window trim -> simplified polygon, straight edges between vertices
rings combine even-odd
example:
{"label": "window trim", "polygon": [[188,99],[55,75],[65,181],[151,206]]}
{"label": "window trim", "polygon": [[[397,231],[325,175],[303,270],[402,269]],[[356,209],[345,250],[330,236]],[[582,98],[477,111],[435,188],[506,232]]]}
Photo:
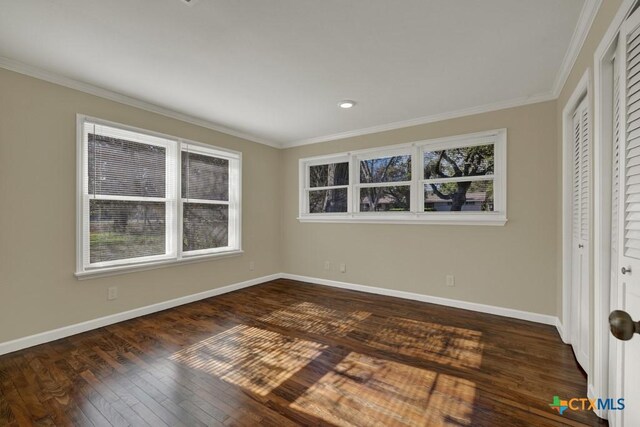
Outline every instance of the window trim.
{"label": "window trim", "polygon": [[[414,142],[299,159],[299,214],[297,219],[303,223],[357,223],[408,224],[471,225],[481,225],[504,226],[507,220],[507,128]],[[424,152],[468,146],[495,144],[494,158],[495,170],[491,176],[494,184],[494,212],[420,212],[419,208],[424,205],[424,188],[425,180],[423,176],[424,164]],[[409,212],[359,212],[359,203],[359,160],[403,154],[412,154],[412,180],[394,183],[378,183],[382,185],[411,185],[411,207]],[[349,161],[350,178],[348,188],[348,213],[308,213],[307,183],[309,179],[309,166],[321,164],[333,163]],[[478,176],[460,180],[484,180]]]}
{"label": "window trim", "polygon": [[[349,180],[351,181],[353,170],[351,162],[348,155],[340,155],[324,156],[318,157],[316,161],[314,157],[304,164],[300,163],[301,171],[299,182],[300,193],[300,208],[302,210],[305,205],[308,210],[309,202],[309,193],[312,191],[317,191],[347,188],[347,204],[351,206],[352,193],[352,189],[350,185],[339,185],[319,187],[310,187],[310,167],[330,163],[349,163]],[[325,213],[326,216],[341,215],[341,213]],[[309,213],[308,215],[318,215]]]}
{"label": "window trim", "polygon": [[[79,280],[95,277],[102,277],[134,271],[140,271],[172,265],[203,261],[216,258],[235,256],[242,254],[242,156],[241,152],[194,141],[81,114],[76,114],[76,270],[74,274]],[[86,121],[128,132],[132,132],[166,141],[167,155],[167,165],[172,164],[173,168],[168,168],[167,179],[167,187],[173,187],[173,197],[155,198],[120,196],[100,196],[100,199],[135,200],[145,199],[167,203],[168,217],[173,218],[173,224],[167,224],[167,236],[171,235],[166,247],[174,246],[164,254],[119,261],[111,261],[90,265],[86,262],[85,255],[88,251],[89,237],[89,217],[85,215],[85,189],[88,189],[88,160],[86,150],[84,125]],[[237,191],[229,191],[229,245],[222,248],[213,248],[183,253],[181,241],[182,235],[181,157],[186,146],[192,151],[229,160],[229,179],[230,187],[235,184]],[[147,141],[141,141],[134,138],[135,142],[154,143]]]}

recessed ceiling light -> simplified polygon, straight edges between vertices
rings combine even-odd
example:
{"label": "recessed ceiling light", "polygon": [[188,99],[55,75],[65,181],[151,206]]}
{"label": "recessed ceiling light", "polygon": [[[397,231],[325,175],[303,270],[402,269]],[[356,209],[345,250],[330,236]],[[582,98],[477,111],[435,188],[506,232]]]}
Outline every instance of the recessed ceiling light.
{"label": "recessed ceiling light", "polygon": [[340,101],[338,105],[339,105],[340,108],[347,109],[354,107],[356,104],[356,102],[351,100],[342,100],[344,101]]}

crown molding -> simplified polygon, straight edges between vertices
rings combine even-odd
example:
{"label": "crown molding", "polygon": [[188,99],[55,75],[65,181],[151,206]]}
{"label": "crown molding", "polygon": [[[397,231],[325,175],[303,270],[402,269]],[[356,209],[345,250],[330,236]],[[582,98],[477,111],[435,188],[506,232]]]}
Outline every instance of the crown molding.
{"label": "crown molding", "polygon": [[585,0],[574,32],[551,91],[529,96],[421,117],[332,134],[299,140],[280,143],[231,129],[210,121],[198,118],[96,86],[76,80],[19,62],[0,56],[0,67],[9,70],[121,103],[240,138],[276,148],[289,148],[342,139],[398,129],[483,113],[548,101],[557,99],[562,90],[580,52],[603,0]]}
{"label": "crown molding", "polygon": [[376,133],[420,125],[489,112],[543,102],[553,100],[557,98],[552,92],[541,93],[541,94],[488,104],[427,116],[354,130],[323,136],[290,142],[282,144],[282,148],[289,148],[342,139]]}
{"label": "crown molding", "polygon": [[556,76],[552,92],[557,99],[566,82],[583,46],[590,29],[601,6],[603,0],[585,0],[577,23],[575,28],[568,48],[563,59],[561,66]]}
{"label": "crown molding", "polygon": [[15,72],[76,90],[137,108],[219,132],[243,139],[277,148],[281,148],[281,144],[252,135],[228,128],[207,120],[198,118],[163,107],[90,84],[70,78],[4,57],[0,57],[0,68]]}
{"label": "crown molding", "polygon": [[289,148],[359,136],[430,123],[477,114],[553,100],[558,98],[575,63],[603,0],[585,0],[580,15],[561,65],[556,77],[551,91],[531,96],[504,101],[443,113],[359,129],[333,134],[283,143],[281,148]]}

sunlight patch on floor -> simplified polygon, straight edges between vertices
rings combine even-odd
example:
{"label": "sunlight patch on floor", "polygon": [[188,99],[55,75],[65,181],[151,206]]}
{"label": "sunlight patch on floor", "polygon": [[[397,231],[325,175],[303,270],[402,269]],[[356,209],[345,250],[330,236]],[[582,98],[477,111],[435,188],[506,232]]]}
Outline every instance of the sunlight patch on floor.
{"label": "sunlight patch on floor", "polygon": [[199,369],[216,376],[225,381],[237,385],[260,395],[265,396],[317,357],[326,346],[315,342],[288,337],[274,332],[244,325],[238,325],[226,331],[188,347],[170,356],[170,360],[183,364],[194,369]]}
{"label": "sunlight patch on floor", "polygon": [[475,383],[466,380],[442,374],[352,352],[330,372],[325,375],[289,406],[294,410],[306,413],[329,423],[340,426],[388,426],[392,425],[407,426],[470,425],[475,395]]}
{"label": "sunlight patch on floor", "polygon": [[437,323],[425,322],[397,317],[388,318],[383,326],[368,339],[367,344],[375,348],[391,351],[400,354],[458,367],[480,368],[481,364],[484,345],[481,341],[482,333],[474,330],[443,325]]}
{"label": "sunlight patch on floor", "polygon": [[342,311],[331,309],[327,307],[309,302],[303,302],[292,306],[288,308],[275,311],[258,319],[264,322],[287,328],[291,328],[306,332],[325,335],[340,336],[344,336],[353,330],[356,325],[369,317],[371,313],[364,311]]}

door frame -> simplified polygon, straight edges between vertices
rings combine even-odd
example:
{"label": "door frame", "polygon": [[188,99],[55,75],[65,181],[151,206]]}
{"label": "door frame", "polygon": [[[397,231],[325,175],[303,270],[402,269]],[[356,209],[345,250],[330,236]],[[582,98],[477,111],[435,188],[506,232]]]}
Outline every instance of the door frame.
{"label": "door frame", "polygon": [[572,223],[573,217],[572,213],[573,173],[573,115],[583,98],[587,98],[587,109],[591,117],[591,103],[589,85],[591,72],[587,69],[578,83],[574,91],[565,104],[562,115],[562,159],[563,165],[562,216],[562,246],[563,250],[562,277],[563,288],[562,293],[562,324],[560,329],[563,342],[571,345],[571,307],[572,293],[573,249]]}
{"label": "door frame", "polygon": [[[593,357],[592,374],[588,376],[589,397],[610,397],[609,382],[610,376],[616,375],[618,367],[609,365],[609,355],[611,341],[608,326],[608,318],[610,310],[611,274],[610,258],[611,254],[611,192],[612,160],[611,155],[613,146],[611,109],[612,105],[612,90],[611,79],[613,71],[610,60],[617,43],[620,27],[634,7],[636,0],[623,0],[621,5],[596,50],[593,57],[594,86],[593,142],[594,152],[594,218],[593,241],[594,245],[593,330]],[[614,413],[603,410],[595,410],[596,414],[602,418],[609,418],[612,426],[616,426],[616,420],[611,417]]]}

